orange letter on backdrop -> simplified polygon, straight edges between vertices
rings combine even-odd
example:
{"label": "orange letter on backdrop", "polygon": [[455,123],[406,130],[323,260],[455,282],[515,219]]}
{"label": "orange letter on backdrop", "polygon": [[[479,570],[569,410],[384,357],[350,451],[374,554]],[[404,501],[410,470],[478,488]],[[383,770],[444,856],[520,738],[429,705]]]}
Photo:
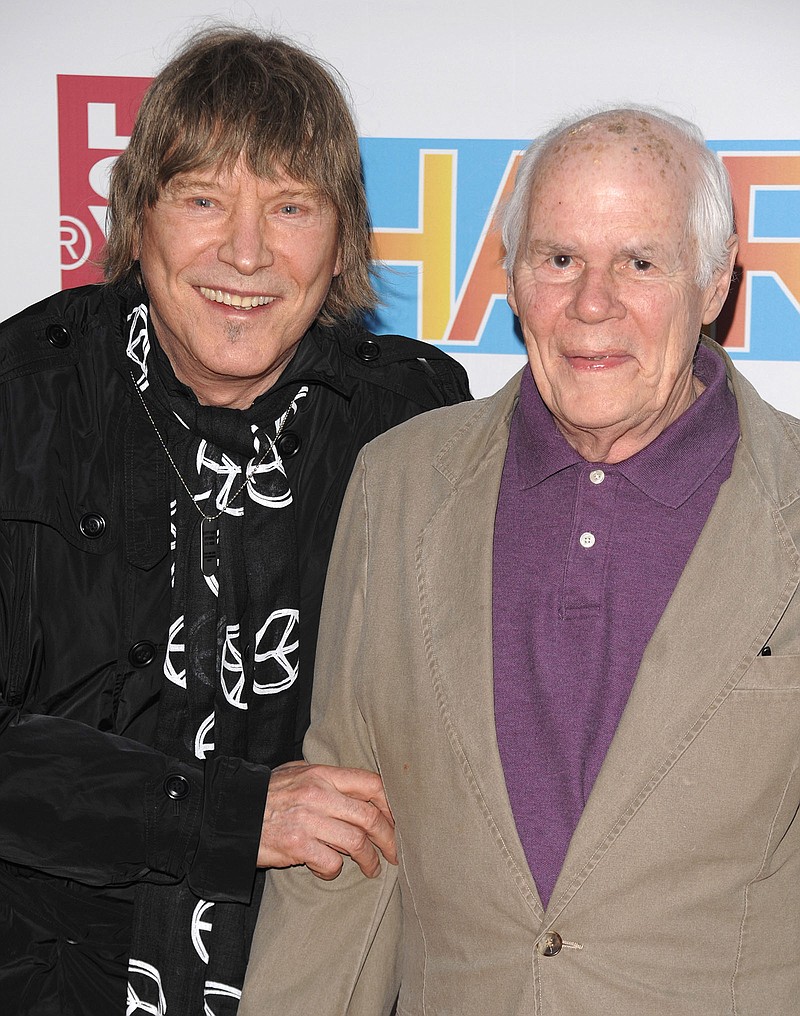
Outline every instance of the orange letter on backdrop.
{"label": "orange letter on backdrop", "polygon": [[377,229],[373,230],[373,245],[376,259],[392,264],[410,264],[419,266],[418,337],[435,341],[442,340],[450,316],[455,286],[455,234],[457,153],[453,151],[421,151],[419,171],[419,213],[418,226],[413,228]]}
{"label": "orange letter on backdrop", "polygon": [[500,233],[499,210],[512,191],[521,153],[516,151],[510,158],[484,224],[480,238],[462,286],[451,320],[444,337],[447,341],[478,344],[495,299],[506,299],[506,275],[502,265],[504,254]]}
{"label": "orange letter on backdrop", "polygon": [[796,189],[800,184],[800,155],[769,154],[745,155],[725,152],[723,159],[731,179],[740,245],[737,263],[744,274],[742,290],[736,303],[731,326],[725,341],[726,349],[749,349],[749,322],[752,309],[748,304],[749,288],[746,284],[747,273],[768,273],[778,276],[796,305],[800,305],[800,243],[796,240],[759,239],[753,236],[754,193],[759,187]]}

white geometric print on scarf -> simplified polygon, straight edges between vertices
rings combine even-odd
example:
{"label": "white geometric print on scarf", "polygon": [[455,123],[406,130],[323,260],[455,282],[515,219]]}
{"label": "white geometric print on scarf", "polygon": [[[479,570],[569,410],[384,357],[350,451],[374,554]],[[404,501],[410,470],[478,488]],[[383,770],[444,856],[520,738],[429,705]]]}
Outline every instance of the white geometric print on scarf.
{"label": "white geometric print on scarf", "polygon": [[[215,511],[240,516],[244,514],[244,506],[238,503],[228,507],[228,501],[234,489],[234,484],[242,472],[241,467],[230,457],[222,452],[221,461],[217,461],[208,454],[209,443],[203,439],[198,446],[196,458],[197,475],[203,480],[203,471],[207,470],[226,477],[215,499]],[[210,498],[214,483],[206,480],[210,484],[206,490],[193,495],[194,501],[200,503]],[[206,514],[212,514],[206,505]],[[235,490],[241,485],[237,482]]]}
{"label": "white geometric print on scarf", "polygon": [[[284,676],[270,681],[254,679],[253,690],[257,695],[267,695],[276,694],[289,688],[297,680],[299,663],[299,640],[298,635],[299,611],[291,608],[284,608],[273,611],[257,634],[254,658],[254,667],[255,675],[259,676],[266,670],[266,676],[276,668],[269,661],[273,661],[284,672]],[[272,647],[262,651],[262,643]],[[258,666],[267,663],[266,667]]]}
{"label": "white geometric print on scarf", "polygon": [[247,702],[242,700],[242,696],[245,686],[245,678],[239,644],[240,624],[226,625],[225,641],[222,652],[220,672],[220,683],[226,700],[236,708],[244,710],[248,708]]}
{"label": "white geometric print on scarf", "polygon": [[[252,425],[254,455],[245,466],[244,474],[247,479],[246,492],[252,501],[265,507],[276,509],[288,507],[292,502],[292,495],[275,441],[268,433]],[[225,513],[236,516],[244,515],[244,506],[236,497],[241,485],[242,467],[223,451],[219,460],[213,457],[206,440],[201,440],[197,449],[196,460],[197,474],[206,489],[192,496],[198,504],[209,499],[215,484],[212,478],[204,475],[204,469],[225,478],[214,500],[214,513]],[[305,386],[300,389],[287,410],[274,424],[276,434],[280,432],[286,421],[294,415],[299,400],[307,396],[309,389]],[[213,514],[207,506],[203,506],[207,515]],[[232,495],[236,500],[234,504],[228,505]]]}
{"label": "white geometric print on scarf", "polygon": [[[256,454],[247,467],[247,474],[249,481],[247,489],[248,494],[253,501],[266,507],[274,509],[286,507],[292,503],[292,493],[287,481],[284,467],[274,440],[267,434],[253,426],[254,445]],[[304,388],[298,394],[285,415],[275,423],[276,433],[280,431],[286,419],[295,411],[297,399],[305,396],[308,388]],[[269,454],[261,461],[263,443],[261,434],[265,437],[269,445]]]}
{"label": "white geometric print on scarf", "polygon": [[214,751],[215,745],[211,738],[215,720],[215,714],[213,711],[201,724],[196,733],[194,744],[194,752],[196,757],[200,760],[204,760],[209,753]]}
{"label": "white geometric print on scarf", "polygon": [[[232,986],[213,981],[206,981],[204,988],[204,1016],[217,1016],[222,1011],[218,1009],[212,1009],[210,1004],[209,999],[214,997],[219,998],[229,998],[237,1000],[237,1006],[242,994],[241,990]],[[231,1010],[226,1007],[226,1011],[233,1011]]]}
{"label": "white geometric print on scarf", "polygon": [[131,958],[128,967],[128,974],[126,1016],[132,1016],[137,1013],[147,1014],[147,1016],[166,1016],[167,1006],[160,973],[155,967],[147,963]]}
{"label": "white geometric print on scarf", "polygon": [[135,378],[135,382],[141,392],[146,391],[149,385],[147,366],[147,360],[150,350],[150,345],[148,331],[148,308],[146,304],[140,304],[128,316],[127,320],[131,323],[126,351],[127,355],[139,368],[139,377]]}
{"label": "white geometric print on scarf", "polygon": [[175,581],[175,554],[177,535],[176,523],[177,499],[170,500],[170,553],[171,557],[170,574],[170,588],[173,589]]}
{"label": "white geometric print on scarf", "polygon": [[214,929],[211,920],[202,920],[207,911],[214,906],[213,902],[206,901],[201,899],[195,908],[192,916],[191,931],[191,937],[193,945],[197,954],[204,963],[208,965],[209,959],[209,953],[202,940],[202,932],[210,932]]}
{"label": "white geometric print on scarf", "polygon": [[182,688],[186,688],[185,643],[183,635],[184,625],[184,616],[182,613],[170,626],[164,661],[164,675],[168,680]]}

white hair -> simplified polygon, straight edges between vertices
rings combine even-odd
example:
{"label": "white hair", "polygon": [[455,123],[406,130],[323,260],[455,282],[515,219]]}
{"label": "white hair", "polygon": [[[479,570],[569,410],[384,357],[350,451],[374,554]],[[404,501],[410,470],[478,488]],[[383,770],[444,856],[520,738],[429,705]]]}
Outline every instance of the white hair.
{"label": "white hair", "polygon": [[526,225],[532,189],[544,160],[558,142],[581,124],[616,116],[631,118],[644,116],[670,128],[685,140],[696,157],[696,171],[693,191],[690,197],[687,227],[696,245],[696,283],[703,288],[708,286],[716,274],[728,265],[730,239],[735,232],[734,212],[729,177],[721,159],[707,147],[703,134],[694,123],[655,107],[632,104],[620,107],[604,107],[562,120],[530,145],[520,161],[513,191],[505,206],[502,216],[502,236],[506,254],[504,265],[509,274],[513,269]]}

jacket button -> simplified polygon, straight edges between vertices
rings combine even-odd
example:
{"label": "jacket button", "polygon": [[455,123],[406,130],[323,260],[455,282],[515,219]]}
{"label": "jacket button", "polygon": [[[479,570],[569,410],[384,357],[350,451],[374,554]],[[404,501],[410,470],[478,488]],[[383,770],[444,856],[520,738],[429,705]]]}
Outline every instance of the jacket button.
{"label": "jacket button", "polygon": [[69,332],[63,325],[51,324],[46,329],[45,333],[48,340],[53,346],[60,349],[69,346],[71,342],[71,337]]}
{"label": "jacket button", "polygon": [[90,512],[83,515],[79,522],[79,528],[84,537],[91,539],[97,539],[102,535],[106,527],[106,522],[103,516],[97,513]]}
{"label": "jacket button", "polygon": [[375,360],[380,356],[381,351],[378,343],[372,340],[363,340],[356,347],[356,353],[361,360],[368,362]]}
{"label": "jacket button", "polygon": [[301,446],[301,438],[297,433],[290,431],[281,434],[278,438],[277,443],[278,451],[283,458],[292,457],[298,452]]}
{"label": "jacket button", "polygon": [[141,668],[149,665],[155,659],[156,651],[153,643],[146,640],[142,640],[133,645],[129,651],[128,657],[131,665],[137,668]]}
{"label": "jacket button", "polygon": [[556,932],[548,932],[542,938],[538,944],[539,952],[546,957],[551,957],[556,955],[562,950],[562,940],[560,935]]}
{"label": "jacket button", "polygon": [[187,797],[190,791],[190,786],[188,780],[183,776],[179,774],[170,774],[164,779],[163,788],[165,793],[171,800],[181,800]]}

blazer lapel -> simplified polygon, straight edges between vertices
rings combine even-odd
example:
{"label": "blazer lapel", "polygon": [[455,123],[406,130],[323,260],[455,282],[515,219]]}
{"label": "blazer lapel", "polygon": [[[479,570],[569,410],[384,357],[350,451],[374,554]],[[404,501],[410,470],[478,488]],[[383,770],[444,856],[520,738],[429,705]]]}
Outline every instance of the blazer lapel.
{"label": "blazer lapel", "polygon": [[422,616],[431,648],[431,673],[454,754],[480,804],[515,878],[520,891],[538,918],[544,913],[520,843],[509,802],[496,739],[493,688],[492,615],[492,555],[494,520],[511,419],[519,386],[519,376],[485,404],[484,413],[467,432],[456,435],[435,460],[436,468],[452,486],[435,516],[422,532],[416,553]]}
{"label": "blazer lapel", "polygon": [[[796,484],[800,461],[775,463],[769,431],[777,426],[745,381],[733,378],[743,433],[731,476],[723,487],[667,608],[648,645],[623,716],[574,835],[547,911],[547,923],[555,919],[647,797],[736,685],[770,635],[800,582],[800,555],[776,508],[782,484]],[[456,434],[434,463],[452,487],[421,535],[417,551],[421,612],[431,648],[431,671],[454,752],[515,875],[519,890],[537,918],[545,916],[519,838],[508,798],[495,730],[492,645],[492,540],[495,513],[510,424],[519,386],[519,375],[487,403],[486,413],[468,433]],[[751,441],[767,457],[757,465],[751,452]]]}
{"label": "blazer lapel", "polygon": [[685,748],[691,743],[742,676],[778,622],[800,580],[799,556],[762,484],[750,451],[740,444],[730,479],[725,483],[666,610],[649,643],[623,716],[572,840],[547,913],[554,918],[589,875],[606,850]]}

